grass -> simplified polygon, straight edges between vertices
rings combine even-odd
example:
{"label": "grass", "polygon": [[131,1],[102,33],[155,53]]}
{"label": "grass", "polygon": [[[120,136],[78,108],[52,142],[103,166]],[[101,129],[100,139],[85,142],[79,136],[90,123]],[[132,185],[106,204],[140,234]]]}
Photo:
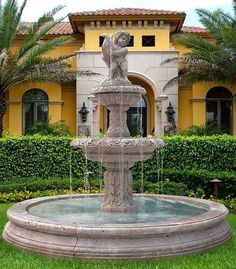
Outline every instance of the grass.
{"label": "grass", "polygon": [[[145,261],[122,261],[118,262],[100,261],[89,261],[77,260],[59,259],[39,256],[14,248],[3,241],[2,237],[0,237],[0,269],[60,269],[80,269],[135,269],[135,268],[142,269],[236,269],[236,214],[232,214],[228,216],[228,220],[234,232],[232,239],[223,246],[211,250],[204,253],[173,258]],[[12,204],[0,204],[0,235],[7,221],[6,212],[11,205]]]}

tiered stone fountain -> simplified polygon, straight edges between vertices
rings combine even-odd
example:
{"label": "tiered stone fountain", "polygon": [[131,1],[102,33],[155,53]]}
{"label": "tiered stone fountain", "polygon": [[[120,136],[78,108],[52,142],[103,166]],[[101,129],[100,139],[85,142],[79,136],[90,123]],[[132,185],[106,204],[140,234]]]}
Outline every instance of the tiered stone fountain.
{"label": "tiered stone fountain", "polygon": [[132,174],[130,169],[136,161],[140,161],[140,149],[142,149],[142,160],[146,160],[150,158],[156,148],[164,146],[162,139],[151,139],[145,138],[139,139],[130,137],[130,133],[127,126],[127,110],[134,104],[146,93],[145,89],[140,86],[131,84],[127,77],[128,67],[126,57],[128,52],[126,47],[131,36],[125,32],[118,32],[116,35],[114,45],[112,40],[112,36],[104,35],[103,50],[103,59],[109,69],[108,78],[99,86],[94,89],[93,93],[102,105],[106,106],[110,112],[110,123],[106,134],[106,138],[100,139],[95,138],[87,139],[77,139],[72,142],[72,146],[81,148],[85,153],[87,158],[94,161],[101,161],[102,155],[102,163],[106,170],[104,177],[105,187],[103,200],[101,206],[102,211],[118,212],[135,210],[135,206],[133,203]]}
{"label": "tiered stone fountain", "polygon": [[231,230],[225,219],[228,212],[223,205],[210,201],[185,197],[158,195],[137,195],[133,197],[131,168],[136,161],[149,159],[156,148],[164,146],[162,139],[136,138],[131,138],[126,123],[126,111],[146,92],[142,87],[131,84],[127,78],[127,63],[126,59],[129,34],[124,32],[118,32],[115,36],[114,45],[111,36],[105,36],[103,47],[103,58],[109,69],[108,78],[99,86],[93,90],[93,94],[98,98],[99,102],[107,107],[110,111],[110,124],[105,138],[74,139],[71,146],[81,148],[89,160],[101,161],[106,170],[104,177],[105,186],[104,195],[71,195],[40,198],[26,201],[15,205],[8,212],[9,221],[4,230],[4,239],[15,246],[42,254],[67,257],[97,259],[133,259],[152,258],[177,255],[205,250],[223,243],[231,237]]}

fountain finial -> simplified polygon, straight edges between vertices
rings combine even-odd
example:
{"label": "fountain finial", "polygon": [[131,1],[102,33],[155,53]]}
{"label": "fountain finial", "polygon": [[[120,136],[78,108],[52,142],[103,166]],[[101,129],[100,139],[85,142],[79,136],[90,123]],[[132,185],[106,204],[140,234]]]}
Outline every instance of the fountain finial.
{"label": "fountain finial", "polygon": [[128,49],[125,47],[128,45],[131,38],[130,34],[128,32],[120,31],[114,35],[114,43],[113,40],[113,36],[111,35],[103,34],[104,40],[102,46],[102,53],[103,57],[102,58],[106,64],[109,69],[109,72],[108,77],[103,83],[103,85],[131,85],[131,83],[128,79],[128,63],[126,57],[128,53]]}

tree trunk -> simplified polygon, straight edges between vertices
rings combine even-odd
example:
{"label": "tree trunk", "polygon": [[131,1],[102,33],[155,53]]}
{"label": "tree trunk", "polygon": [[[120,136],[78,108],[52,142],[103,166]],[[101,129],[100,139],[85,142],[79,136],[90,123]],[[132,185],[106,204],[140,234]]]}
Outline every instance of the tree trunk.
{"label": "tree trunk", "polygon": [[2,137],[3,133],[3,117],[6,111],[6,99],[4,94],[2,95],[0,95],[0,138]]}

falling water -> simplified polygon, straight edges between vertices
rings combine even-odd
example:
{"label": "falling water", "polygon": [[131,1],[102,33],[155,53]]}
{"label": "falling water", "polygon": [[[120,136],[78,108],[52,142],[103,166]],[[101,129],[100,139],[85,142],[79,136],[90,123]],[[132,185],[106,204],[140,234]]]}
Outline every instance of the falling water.
{"label": "falling water", "polygon": [[137,122],[136,129],[136,136],[143,136],[144,133],[142,121],[143,121],[143,116],[142,111],[143,113],[142,108],[143,110],[142,101],[142,95],[140,95],[138,100],[136,104],[136,124]]}
{"label": "falling water", "polygon": [[141,101],[142,95],[140,95],[139,104],[140,117],[139,118],[139,135],[142,136],[144,135],[143,124],[142,125],[143,121],[143,117],[142,119],[143,115],[143,113],[142,109],[143,111],[143,106]]}
{"label": "falling water", "polygon": [[71,199],[72,197],[73,192],[72,181],[72,148],[71,148],[69,156],[69,175],[70,189]]}
{"label": "falling water", "polygon": [[142,195],[144,192],[144,171],[143,156],[143,144],[142,142],[140,147],[139,145],[140,152],[140,156],[141,168],[141,184],[140,191]]}
{"label": "falling water", "polygon": [[136,109],[136,120],[137,118],[136,124],[137,122],[136,129],[136,136],[139,136],[140,134],[140,104],[141,103],[137,102]]}
{"label": "falling water", "polygon": [[120,184],[120,204],[122,204],[122,202],[124,199],[124,170],[125,166],[124,157],[124,146],[122,138],[123,134],[122,135],[123,124],[124,126],[123,119],[123,105],[124,103],[123,98],[123,94],[121,90],[120,95],[120,102],[119,106],[120,114],[120,124],[121,128],[120,129],[121,149],[119,159],[119,170],[121,171],[120,176],[119,182]]}
{"label": "falling water", "polygon": [[160,156],[160,178],[161,190],[161,194],[163,194],[163,185],[162,185],[164,177],[163,171],[164,165],[164,148],[161,148],[160,151],[161,155]]}
{"label": "falling water", "polygon": [[122,139],[121,140],[121,149],[119,163],[119,170],[121,171],[120,176],[120,203],[121,205],[123,200],[124,202],[124,171],[125,167],[124,156],[124,145]]}
{"label": "falling water", "polygon": [[89,188],[89,184],[88,179],[89,175],[88,166],[88,147],[89,139],[85,144],[85,152],[84,150],[85,156],[85,160],[84,175],[84,188],[85,192],[88,192]]}
{"label": "falling water", "polygon": [[155,155],[156,155],[157,169],[157,194],[160,194],[160,150],[158,150],[160,149],[156,150]]}
{"label": "falling water", "polygon": [[101,146],[99,145],[98,149],[98,153],[99,169],[99,183],[100,193],[102,192],[104,184],[103,173],[103,155],[101,150]]}

